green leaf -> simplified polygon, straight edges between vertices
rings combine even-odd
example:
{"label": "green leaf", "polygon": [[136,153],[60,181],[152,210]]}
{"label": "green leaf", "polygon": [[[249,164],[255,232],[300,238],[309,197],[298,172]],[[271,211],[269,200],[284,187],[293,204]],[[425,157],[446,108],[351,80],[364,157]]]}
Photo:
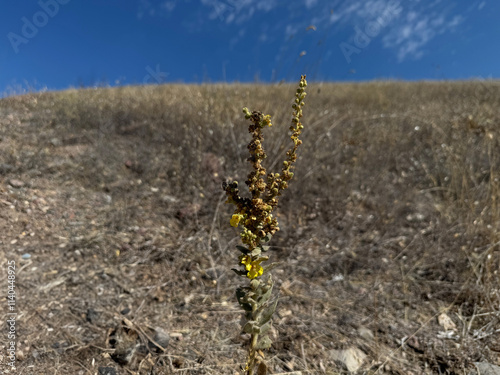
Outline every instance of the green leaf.
{"label": "green leaf", "polygon": [[279,265],[280,265],[280,262],[274,262],[267,265],[263,266],[263,275],[264,275],[269,272],[273,269]]}
{"label": "green leaf", "polygon": [[244,254],[247,255],[250,251],[249,249],[243,246],[237,245],[236,244],[236,248]]}
{"label": "green leaf", "polygon": [[255,349],[260,350],[267,349],[271,347],[272,342],[268,335],[264,335],[260,337],[259,338]]}
{"label": "green leaf", "polygon": [[255,323],[257,322],[253,321],[248,321],[243,327],[243,331],[246,333],[252,334],[254,330],[255,328],[256,330]]}
{"label": "green leaf", "polygon": [[263,239],[263,241],[267,243],[268,242],[271,240],[272,236],[269,232]]}
{"label": "green leaf", "polygon": [[270,246],[262,246],[261,244],[261,248],[263,252],[267,252],[270,248]]}
{"label": "green leaf", "polygon": [[[261,281],[257,279],[252,279],[254,280],[251,280],[250,284],[253,290],[257,290],[261,283]],[[252,297],[256,295],[256,293],[252,293]]]}
{"label": "green leaf", "polygon": [[246,311],[250,312],[252,311],[252,307],[251,303],[247,302],[248,299],[247,294],[242,288],[237,288],[236,293],[236,295],[238,302],[242,308]]}
{"label": "green leaf", "polygon": [[263,326],[266,323],[271,319],[273,314],[275,311],[278,300],[277,298],[274,302],[269,303],[264,307],[257,313],[256,319],[259,325],[259,326]]}
{"label": "green leaf", "polygon": [[255,247],[255,249],[251,251],[250,255],[253,257],[256,257],[260,255],[262,251],[261,250],[261,249],[257,247],[256,249]]}
{"label": "green leaf", "polygon": [[266,302],[270,297],[272,293],[273,287],[273,285],[272,282],[270,286],[267,286],[267,290],[257,298],[257,302],[260,304],[262,304]]}
{"label": "green leaf", "polygon": [[272,322],[270,321],[260,327],[260,332],[258,333],[262,334],[266,334],[272,326]]}

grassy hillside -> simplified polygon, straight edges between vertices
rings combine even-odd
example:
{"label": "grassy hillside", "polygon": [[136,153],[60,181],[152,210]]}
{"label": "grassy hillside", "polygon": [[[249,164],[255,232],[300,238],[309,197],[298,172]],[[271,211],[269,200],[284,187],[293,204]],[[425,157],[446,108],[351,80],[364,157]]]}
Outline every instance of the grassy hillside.
{"label": "grassy hillside", "polygon": [[[228,225],[233,208],[226,204],[221,185],[223,179],[245,180],[248,168],[246,145],[250,139],[241,107],[272,114],[274,126],[266,131],[267,168],[277,169],[289,145],[288,131],[295,85],[174,85],[78,90],[13,97],[0,100],[0,262],[17,261],[18,369],[27,374],[96,374],[100,367],[113,367],[121,374],[234,374],[245,359],[244,339],[239,332],[240,311],[233,293],[240,280],[231,270],[237,259],[238,231]],[[273,237],[271,257],[282,263],[274,275],[281,296],[275,320],[274,343],[268,357],[273,373],[332,374],[348,372],[338,357],[338,351],[355,347],[367,355],[358,373],[398,374],[423,373],[468,374],[476,361],[497,364],[500,342],[498,335],[499,278],[500,170],[499,126],[500,84],[493,82],[422,83],[376,82],[360,84],[309,83],[301,147],[293,181],[281,200],[279,210],[280,231]],[[151,342],[164,339],[165,352]],[[443,313],[454,322],[445,325]]]}

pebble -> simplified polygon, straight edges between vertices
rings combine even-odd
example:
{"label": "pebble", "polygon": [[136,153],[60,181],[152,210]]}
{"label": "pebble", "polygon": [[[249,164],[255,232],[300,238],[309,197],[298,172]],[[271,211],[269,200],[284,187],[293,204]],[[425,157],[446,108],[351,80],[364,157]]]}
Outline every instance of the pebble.
{"label": "pebble", "polygon": [[370,341],[374,339],[374,335],[372,331],[369,329],[365,327],[359,327],[358,329],[358,333],[360,337],[361,337],[367,341]]}
{"label": "pebble", "polygon": [[474,364],[479,372],[480,375],[500,375],[500,367],[486,362],[474,362]]}
{"label": "pebble", "polygon": [[152,339],[164,349],[168,346],[170,338],[169,334],[164,330],[162,328],[156,327],[154,335]]}
{"label": "pebble", "polygon": [[31,258],[31,254],[27,253],[26,253],[22,255],[22,259],[25,259],[26,260]]}
{"label": "pebble", "polygon": [[177,202],[178,199],[176,197],[168,195],[165,195],[161,197],[161,201],[165,203],[173,203]]}
{"label": "pebble", "polygon": [[24,360],[25,357],[23,352],[22,350],[18,350],[16,353],[16,358],[21,361]]}
{"label": "pebble", "polygon": [[17,179],[10,179],[9,181],[9,185],[15,188],[20,188],[24,186],[26,184],[22,181]]}
{"label": "pebble", "polygon": [[331,350],[330,354],[333,360],[340,362],[346,367],[349,372],[354,372],[358,371],[361,367],[367,356],[364,352],[357,348],[352,347],[345,350]]}

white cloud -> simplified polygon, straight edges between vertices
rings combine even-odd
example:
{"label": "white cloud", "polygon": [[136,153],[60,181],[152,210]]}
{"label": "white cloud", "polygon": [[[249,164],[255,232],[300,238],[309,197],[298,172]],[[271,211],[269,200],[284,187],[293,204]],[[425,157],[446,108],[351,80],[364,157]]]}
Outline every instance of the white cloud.
{"label": "white cloud", "polygon": [[[396,49],[398,60],[401,62],[409,58],[418,59],[424,55],[424,47],[437,36],[455,30],[453,29],[465,19],[460,15],[455,16],[449,21],[447,15],[442,12],[429,12],[429,8],[420,11],[414,10],[409,12],[403,21],[391,28],[389,32],[383,39],[383,47]],[[433,7],[439,5],[439,0],[430,5]]]}
{"label": "white cloud", "polygon": [[165,1],[162,5],[163,8],[168,12],[172,12],[174,9],[176,5],[176,1]]}
{"label": "white cloud", "polygon": [[305,0],[305,4],[306,8],[310,9],[310,8],[314,7],[317,3],[317,0]]}
{"label": "white cloud", "polygon": [[385,12],[388,7],[388,0],[370,0],[365,2],[364,2],[363,6],[359,6],[357,11],[357,15],[362,18],[367,19],[375,19]]}
{"label": "white cloud", "polygon": [[257,1],[256,7],[259,11],[260,10],[267,12],[273,9],[278,5],[276,0],[260,0],[262,1]]}
{"label": "white cloud", "polygon": [[285,37],[288,38],[289,38],[297,33],[298,29],[298,27],[291,24],[288,24],[285,29]]}
{"label": "white cloud", "polygon": [[213,20],[217,19],[222,22],[229,24],[233,23],[240,24],[253,17],[256,11],[268,12],[275,8],[278,5],[277,0],[201,0],[201,4],[208,8],[210,10],[209,14],[209,19]]}
{"label": "white cloud", "polygon": [[[347,31],[354,33],[355,27],[363,29],[368,25],[378,21],[381,29],[374,38],[385,48],[395,54],[400,62],[410,59],[420,59],[426,52],[426,48],[430,42],[445,34],[457,31],[459,26],[464,23],[470,12],[481,10],[486,6],[486,0],[476,0],[470,4],[468,8],[459,7],[456,3],[442,0],[431,0],[427,1],[417,0],[331,0],[327,1],[307,0],[298,2],[285,0],[191,0],[192,5],[202,5],[196,17],[185,23],[187,28],[194,27],[198,31],[203,29],[204,20],[231,25],[237,25],[243,28],[259,15],[277,9],[283,13],[271,26],[272,30],[256,30],[256,38],[261,42],[268,41],[273,38],[284,36],[287,42],[292,35],[300,36],[302,31],[312,24],[319,30],[326,30],[333,35]],[[174,12],[180,0],[162,0],[157,3],[152,0],[137,0],[140,5],[138,18],[153,14],[159,16]],[[241,37],[233,35],[233,44]],[[306,10],[309,17],[303,17]],[[163,6],[155,5],[159,3]]]}
{"label": "white cloud", "polygon": [[137,13],[137,18],[141,19],[146,15],[153,17],[157,16],[166,15],[174,11],[178,0],[170,0],[164,1],[158,4],[154,4],[152,0],[138,0],[139,5]]}
{"label": "white cloud", "polygon": [[410,22],[414,21],[418,16],[419,15],[415,12],[413,11],[409,11],[411,12],[408,12],[407,17],[407,21]]}
{"label": "white cloud", "polygon": [[464,21],[464,17],[460,15],[456,15],[448,24],[448,25],[450,28],[454,28],[460,24]]}

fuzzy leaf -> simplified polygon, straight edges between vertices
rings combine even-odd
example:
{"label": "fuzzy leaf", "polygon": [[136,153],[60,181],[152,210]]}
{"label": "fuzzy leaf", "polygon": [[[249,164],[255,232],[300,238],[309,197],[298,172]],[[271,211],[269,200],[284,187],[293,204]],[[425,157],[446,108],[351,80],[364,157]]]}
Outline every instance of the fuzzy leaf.
{"label": "fuzzy leaf", "polygon": [[261,249],[257,247],[256,249],[255,247],[255,249],[251,251],[250,255],[253,257],[256,257],[260,255],[262,251],[261,250]]}
{"label": "fuzzy leaf", "polygon": [[263,275],[269,272],[273,269],[279,265],[280,265],[280,262],[274,262],[267,265],[263,266]]}
{"label": "fuzzy leaf", "polygon": [[[257,290],[260,285],[261,281],[257,279],[252,279],[250,283],[251,287],[253,290]],[[256,294],[252,292],[252,297],[256,295]]]}
{"label": "fuzzy leaf", "polygon": [[256,329],[255,324],[257,322],[253,321],[249,321],[244,325],[243,330],[245,333],[249,333],[249,334],[253,333],[254,329]]}
{"label": "fuzzy leaf", "polygon": [[272,236],[269,232],[263,239],[263,241],[267,243],[268,242],[271,240]]}
{"label": "fuzzy leaf", "polygon": [[270,321],[260,327],[260,332],[258,333],[262,334],[266,334],[272,326],[272,322]]}
{"label": "fuzzy leaf", "polygon": [[260,310],[257,314],[256,319],[258,322],[259,326],[262,326],[270,320],[272,316],[275,311],[278,300],[277,298],[275,301],[268,304]]}
{"label": "fuzzy leaf", "polygon": [[267,349],[271,347],[272,342],[268,335],[264,335],[260,337],[259,338],[255,349],[260,350]]}
{"label": "fuzzy leaf", "polygon": [[237,298],[238,302],[242,308],[246,311],[252,311],[252,305],[248,302],[247,301],[247,293],[241,288],[237,288],[236,293]]}
{"label": "fuzzy leaf", "polygon": [[263,252],[267,252],[270,248],[270,246],[261,246],[261,248]]}
{"label": "fuzzy leaf", "polygon": [[250,251],[249,249],[243,246],[237,245],[236,244],[236,248],[244,254],[247,255]]}
{"label": "fuzzy leaf", "polygon": [[271,282],[271,284],[265,292],[257,298],[257,302],[260,304],[262,304],[266,302],[270,297],[272,293],[273,288],[273,284]]}

